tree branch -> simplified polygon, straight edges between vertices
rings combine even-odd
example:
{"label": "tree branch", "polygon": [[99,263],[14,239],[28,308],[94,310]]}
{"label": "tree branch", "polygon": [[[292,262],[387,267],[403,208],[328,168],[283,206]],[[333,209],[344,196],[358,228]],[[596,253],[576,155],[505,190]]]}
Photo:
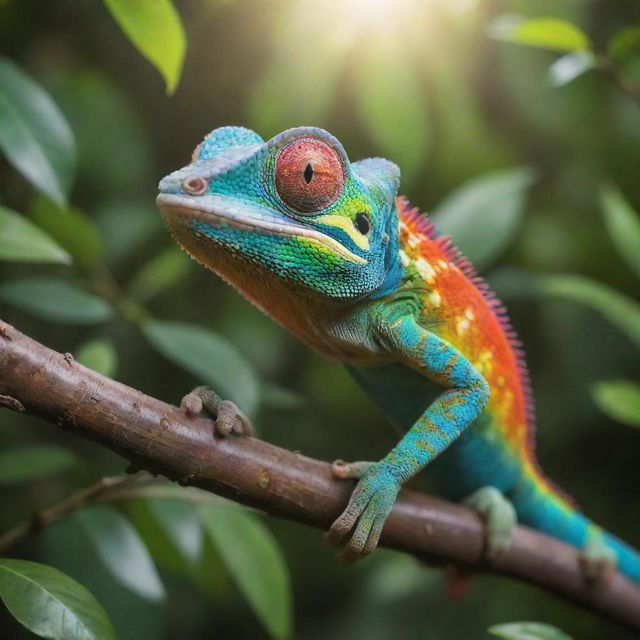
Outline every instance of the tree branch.
{"label": "tree branch", "polygon": [[[96,441],[126,457],[135,467],[165,476],[184,485],[193,485],[272,514],[326,530],[345,506],[353,485],[333,478],[329,465],[250,437],[218,437],[209,420],[199,417],[188,418],[177,408],[100,375],[74,361],[70,355],[57,353],[34,341],[0,320],[0,405],[32,413],[68,431]],[[402,490],[386,525],[381,544],[438,563],[453,563],[470,569],[505,575],[532,583],[633,629],[640,630],[640,587],[617,573],[603,585],[588,585],[580,571],[578,551],[573,547],[524,527],[516,527],[511,548],[493,561],[483,557],[484,530],[481,520],[469,509],[409,490]]]}

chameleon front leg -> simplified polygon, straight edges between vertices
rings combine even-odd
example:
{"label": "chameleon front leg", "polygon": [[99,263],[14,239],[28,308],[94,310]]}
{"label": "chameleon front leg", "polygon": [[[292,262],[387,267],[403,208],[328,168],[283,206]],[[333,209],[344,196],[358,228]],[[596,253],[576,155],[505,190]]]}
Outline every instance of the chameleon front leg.
{"label": "chameleon front leg", "polygon": [[383,351],[397,358],[447,389],[432,403],[393,449],[378,462],[346,464],[334,464],[334,473],[340,477],[356,477],[360,478],[344,511],[333,524],[326,536],[327,543],[334,545],[349,538],[341,558],[348,562],[371,552],[377,545],[385,522],[393,506],[401,486],[453,442],[479,414],[489,398],[488,383],[469,361],[449,343],[419,325],[414,316],[404,316],[398,319],[379,323],[378,338]]}

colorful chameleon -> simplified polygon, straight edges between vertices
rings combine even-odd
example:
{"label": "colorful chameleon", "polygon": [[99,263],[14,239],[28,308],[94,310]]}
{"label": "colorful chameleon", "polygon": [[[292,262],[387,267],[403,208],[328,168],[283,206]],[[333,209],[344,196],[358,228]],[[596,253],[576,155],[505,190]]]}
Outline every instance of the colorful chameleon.
{"label": "colorful chameleon", "polygon": [[[487,521],[487,553],[496,554],[507,546],[516,520],[584,549],[586,571],[597,575],[612,564],[633,580],[640,582],[640,555],[630,547],[587,520],[543,474],[535,459],[533,405],[522,351],[502,305],[445,236],[439,236],[426,216],[397,196],[400,179],[399,167],[385,159],[373,158],[351,163],[339,141],[322,129],[306,127],[288,130],[265,143],[255,132],[239,127],[225,127],[213,130],[195,150],[191,164],[162,179],[157,202],[170,233],[191,256],[229,282],[258,307],[324,357],[345,363],[355,379],[392,420],[408,431],[397,445],[379,462],[333,463],[336,476],[359,478],[347,507],[332,526],[327,538],[336,544],[346,540],[345,555],[349,560],[373,551],[402,484],[425,467],[442,495],[463,500],[480,511]],[[187,396],[182,405],[194,412],[205,406],[218,412],[217,426],[223,432],[248,430],[247,422],[227,400],[221,403],[214,393],[200,388]]]}

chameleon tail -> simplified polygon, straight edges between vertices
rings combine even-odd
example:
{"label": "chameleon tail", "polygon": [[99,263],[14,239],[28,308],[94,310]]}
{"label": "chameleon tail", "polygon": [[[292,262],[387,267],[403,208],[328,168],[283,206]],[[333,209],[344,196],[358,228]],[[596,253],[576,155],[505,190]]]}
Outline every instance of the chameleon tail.
{"label": "chameleon tail", "polygon": [[640,553],[614,535],[608,533],[579,513],[569,500],[556,491],[538,470],[534,473],[521,480],[509,495],[517,512],[519,522],[573,545],[582,548],[594,536],[600,536],[604,545],[613,551],[617,558],[617,568],[623,575],[640,584]]}

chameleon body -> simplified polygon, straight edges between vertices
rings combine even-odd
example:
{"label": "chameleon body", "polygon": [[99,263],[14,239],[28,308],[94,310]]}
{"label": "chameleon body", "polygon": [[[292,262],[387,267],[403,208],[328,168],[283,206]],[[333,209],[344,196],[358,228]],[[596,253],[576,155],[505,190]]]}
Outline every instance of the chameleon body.
{"label": "chameleon body", "polygon": [[374,549],[402,483],[426,467],[442,495],[457,500],[473,494],[473,503],[489,515],[502,494],[512,503],[519,521],[574,545],[604,551],[628,577],[640,582],[640,558],[635,550],[588,521],[544,475],[536,462],[533,443],[533,408],[522,351],[501,304],[447,238],[438,235],[426,216],[397,196],[401,173],[396,165],[378,157],[351,163],[339,141],[322,129],[307,127],[291,129],[265,143],[255,132],[239,127],[222,127],[211,132],[195,150],[191,164],[162,179],[158,204],[168,228],[179,244],[197,260],[229,282],[257,306],[324,357],[345,363],[365,392],[407,433],[381,461],[337,465],[337,475],[359,478],[348,505],[329,532],[331,542],[347,541],[346,553],[356,557]]}

